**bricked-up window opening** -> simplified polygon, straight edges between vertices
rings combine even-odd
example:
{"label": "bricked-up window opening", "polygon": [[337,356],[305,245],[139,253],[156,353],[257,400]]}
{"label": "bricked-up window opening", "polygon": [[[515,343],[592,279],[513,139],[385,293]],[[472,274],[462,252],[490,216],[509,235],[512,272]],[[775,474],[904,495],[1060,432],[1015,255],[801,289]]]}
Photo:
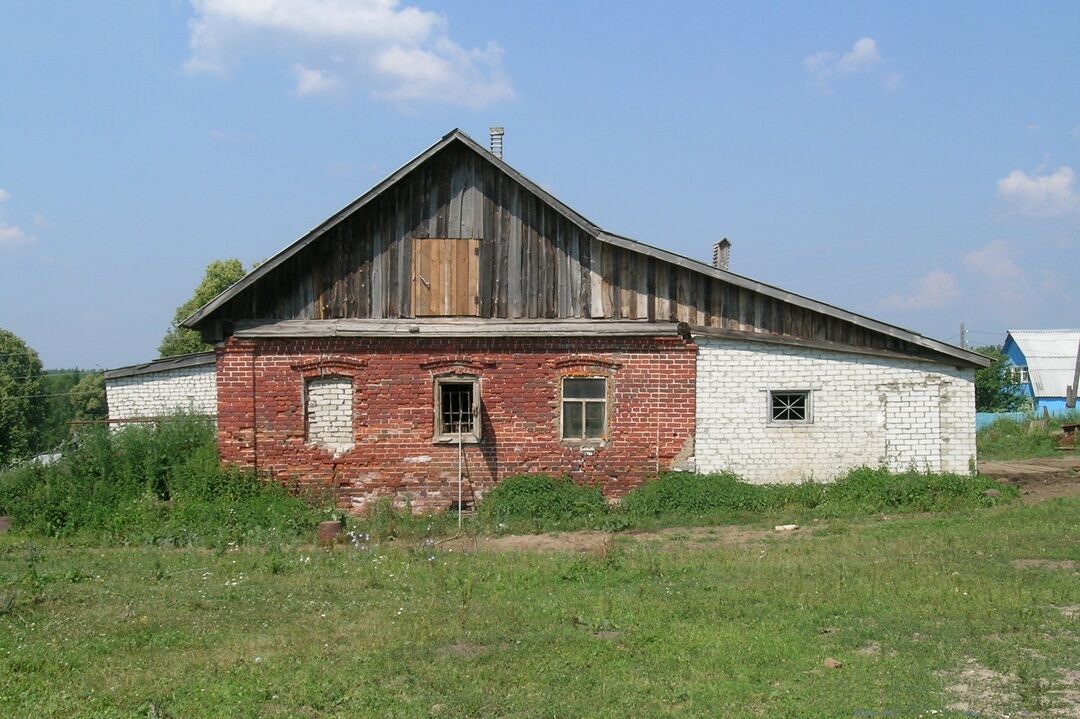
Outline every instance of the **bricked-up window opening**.
{"label": "bricked-up window opening", "polygon": [[770,421],[777,423],[808,423],[811,419],[810,391],[771,391],[769,395]]}
{"label": "bricked-up window opening", "polygon": [[585,439],[601,439],[605,436],[607,413],[607,391],[606,380],[602,378],[564,378],[563,383],[562,414],[562,439],[580,440]]}
{"label": "bricked-up window opening", "polygon": [[465,378],[442,378],[437,381],[436,394],[436,441],[455,441],[460,436],[465,441],[474,441],[480,438],[479,385],[477,380]]}
{"label": "bricked-up window opening", "polygon": [[337,453],[352,449],[354,445],[353,422],[353,382],[351,378],[334,376],[308,379],[305,384],[305,406],[306,440],[311,444],[325,447]]}

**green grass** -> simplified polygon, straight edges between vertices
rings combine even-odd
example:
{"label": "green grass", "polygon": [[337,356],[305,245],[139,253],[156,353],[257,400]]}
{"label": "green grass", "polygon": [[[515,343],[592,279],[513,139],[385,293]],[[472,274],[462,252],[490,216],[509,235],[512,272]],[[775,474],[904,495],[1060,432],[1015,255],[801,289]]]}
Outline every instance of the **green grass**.
{"label": "green grass", "polygon": [[0,474],[0,514],[11,515],[17,527],[42,536],[80,537],[92,541],[222,546],[231,543],[279,540],[312,531],[316,523],[327,516],[330,503],[324,498],[296,496],[278,483],[261,481],[255,474],[219,466],[213,425],[200,417],[180,415],[154,426],[138,425],[115,431],[100,426],[82,430],[77,445],[66,450],[61,462],[45,466],[30,463]]}
{"label": "green grass", "polygon": [[1016,421],[1006,418],[1000,419],[978,431],[976,437],[979,460],[1007,460],[1060,455],[1054,433],[1059,432],[1063,423],[1080,423],[1080,413],[1074,413],[1056,416],[1032,424],[1032,420]]}
{"label": "green grass", "polygon": [[[1059,697],[1053,693],[1080,652],[1076,622],[1058,608],[1080,605],[1080,583],[1073,571],[1011,565],[1015,559],[1080,560],[1076,529],[1080,501],[1071,498],[1034,506],[1011,505],[883,520],[824,520],[802,536],[710,545],[646,541],[620,535],[602,555],[470,554],[399,542],[319,551],[304,545],[228,549],[95,546],[14,534],[0,536],[0,717],[717,717],[772,717],[964,716],[944,709],[953,699],[946,690],[971,658],[993,671],[1016,674],[1015,695],[994,711],[1044,717]],[[841,669],[824,669],[826,656],[842,661]]]}

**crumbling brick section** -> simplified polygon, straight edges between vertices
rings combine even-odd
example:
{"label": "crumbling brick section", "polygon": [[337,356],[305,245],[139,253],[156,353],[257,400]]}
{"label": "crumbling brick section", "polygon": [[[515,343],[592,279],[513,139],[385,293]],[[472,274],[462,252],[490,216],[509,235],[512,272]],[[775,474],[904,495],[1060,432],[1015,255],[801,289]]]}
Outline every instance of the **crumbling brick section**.
{"label": "crumbling brick section", "polygon": [[[481,437],[462,444],[465,501],[476,501],[501,478],[524,473],[547,473],[599,484],[606,495],[616,499],[654,474],[681,462],[694,437],[696,345],[679,337],[438,339],[426,338],[229,339],[218,351],[218,429],[221,461],[258,470],[290,485],[333,491],[341,507],[358,509],[383,496],[401,504],[408,501],[417,512],[449,508],[457,498],[458,444],[435,442],[435,378],[451,375],[479,379]],[[600,441],[561,440],[561,380],[568,375],[608,378],[608,434]],[[305,415],[305,383],[314,377],[338,379],[329,385],[339,391],[344,380],[352,384],[352,442],[312,443]]]}

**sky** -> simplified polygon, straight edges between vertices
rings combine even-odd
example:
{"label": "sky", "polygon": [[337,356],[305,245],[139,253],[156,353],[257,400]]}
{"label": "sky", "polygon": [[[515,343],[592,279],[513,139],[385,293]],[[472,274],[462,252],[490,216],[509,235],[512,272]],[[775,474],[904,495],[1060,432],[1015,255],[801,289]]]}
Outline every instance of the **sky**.
{"label": "sky", "polygon": [[14,331],[40,353],[46,367],[108,368],[152,359],[177,305],[189,297],[210,260],[237,257],[249,266],[276,253],[457,126],[485,144],[490,125],[505,126],[505,160],[603,228],[708,262],[715,241],[732,240],[732,271],[941,339],[957,342],[964,321],[972,344],[1000,344],[1007,328],[1080,327],[1077,275],[1080,265],[1080,3],[918,3],[446,2],[418,0],[252,0],[35,2],[0,3],[0,327]]}

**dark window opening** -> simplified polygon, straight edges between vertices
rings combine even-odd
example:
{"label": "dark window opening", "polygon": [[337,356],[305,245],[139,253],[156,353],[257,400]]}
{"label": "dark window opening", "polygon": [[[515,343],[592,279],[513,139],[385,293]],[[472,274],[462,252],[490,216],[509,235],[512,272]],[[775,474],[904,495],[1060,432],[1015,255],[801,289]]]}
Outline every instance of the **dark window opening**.
{"label": "dark window opening", "polygon": [[472,379],[448,379],[437,379],[435,418],[436,422],[435,441],[455,441],[460,437],[466,441],[475,441],[480,437],[479,402],[479,383]]}
{"label": "dark window opening", "polygon": [[602,378],[564,378],[563,383],[562,424],[562,439],[603,439],[606,433],[607,399],[607,389],[606,380]]}
{"label": "dark window opening", "polygon": [[785,391],[783,392],[770,392],[770,422],[800,422],[804,423],[810,421],[810,391]]}

